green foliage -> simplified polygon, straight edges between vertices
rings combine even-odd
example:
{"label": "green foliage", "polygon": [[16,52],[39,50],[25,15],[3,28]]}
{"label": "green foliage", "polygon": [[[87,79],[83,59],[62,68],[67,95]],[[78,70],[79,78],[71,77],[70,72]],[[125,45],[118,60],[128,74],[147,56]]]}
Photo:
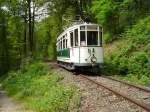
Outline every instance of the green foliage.
{"label": "green foliage", "polygon": [[22,6],[21,2],[17,0],[13,0],[15,1],[0,1],[0,35],[1,33],[0,40],[0,68],[1,68],[0,72],[2,75],[8,72],[9,70],[18,68],[21,62],[21,58],[23,57],[23,47],[24,43],[23,41],[23,37],[24,31],[23,33],[24,27],[22,20],[23,21],[22,17],[20,15],[24,12],[22,12],[23,10],[21,6]]}
{"label": "green foliage", "polygon": [[137,22],[137,24],[133,26],[133,28],[128,30],[122,35],[122,39],[120,40],[125,44],[120,43],[117,48],[118,49],[114,51],[113,50],[111,54],[109,53],[106,54],[105,59],[107,64],[106,65],[105,71],[109,72],[111,74],[115,74],[126,75],[128,76],[124,78],[136,82],[149,86],[150,86],[150,53],[149,49],[150,37],[150,16],[147,17]]}
{"label": "green foliage", "polygon": [[56,39],[64,29],[65,28],[68,26],[70,26],[70,22],[71,24],[73,19],[74,20],[76,15],[79,11],[79,7],[78,0],[62,0],[64,1],[56,0],[52,0],[51,2],[53,3],[49,4],[49,12],[52,14],[46,19],[44,19],[44,20],[37,23],[38,28],[36,29],[37,45],[37,52],[37,56],[43,58],[56,59]]}
{"label": "green foliage", "polygon": [[[142,18],[146,17],[148,14],[150,10],[149,5],[150,7],[150,3],[149,0],[143,0],[145,1],[139,0],[140,1],[134,0],[96,0],[93,4],[91,9],[92,11],[92,13],[94,13],[98,23],[102,25],[104,25],[103,26],[105,33],[110,33],[112,39],[110,40],[115,40],[117,36],[115,35],[119,35],[122,33],[127,29],[132,27],[132,25],[136,23],[136,22]],[[107,41],[108,41],[111,39],[109,38],[104,39]]]}
{"label": "green foliage", "polygon": [[60,31],[61,28],[59,26],[59,19],[57,17],[53,16],[54,17],[50,17],[38,23],[37,22],[38,27],[36,31],[37,43],[37,51],[38,51],[36,56],[41,58],[45,57],[43,58],[47,58],[51,59],[51,60],[56,58],[55,53],[56,52],[55,49],[56,39],[60,33],[61,29]]}
{"label": "green foliage", "polygon": [[104,37],[104,42],[107,43],[113,42],[112,41],[112,35],[111,34],[107,32],[107,33],[104,34],[103,39]]}
{"label": "green foliage", "polygon": [[6,73],[10,70],[14,69],[18,69],[22,63],[25,59],[23,58],[31,58],[46,59],[56,59],[56,39],[66,26],[69,26],[72,20],[76,19],[76,15],[80,15],[83,20],[85,16],[90,17],[90,19],[103,26],[104,32],[104,39],[105,43],[110,43],[118,39],[117,36],[123,39],[119,39],[126,43],[120,43],[123,45],[116,46],[118,51],[114,51],[111,55],[106,55],[106,69],[110,67],[109,71],[110,73],[125,74],[136,74],[138,77],[138,79],[141,79],[143,75],[148,76],[149,72],[149,61],[150,51],[149,53],[150,46],[149,33],[150,25],[148,16],[150,11],[150,4],[149,0],[93,0],[51,0],[48,9],[49,17],[39,22],[33,19],[36,15],[29,18],[30,1],[33,3],[33,9],[38,10],[38,8],[48,2],[48,0],[27,0],[14,0],[12,1],[0,0],[0,32],[1,36],[0,41],[0,73],[2,74]]}
{"label": "green foliage", "polygon": [[[79,102],[78,102],[79,98],[75,92],[75,88],[69,87],[65,87],[59,83],[63,78],[57,74],[53,74],[49,67],[41,63],[35,63],[25,67],[25,68],[16,72],[11,72],[9,73],[7,78],[3,81],[3,87],[7,90],[8,94],[19,100],[24,104],[27,109],[35,110],[37,112],[58,112],[60,111],[65,112],[70,111],[69,109],[72,103],[75,106],[77,106]],[[74,99],[74,97],[78,98],[78,99]]]}
{"label": "green foliage", "polygon": [[[116,31],[118,23],[117,24],[118,20],[118,4],[113,0],[98,0],[94,2],[92,8],[92,12],[94,13],[98,23],[102,25],[103,25],[105,30],[112,34],[116,34]],[[109,42],[110,38],[109,38],[105,38],[108,39]]]}
{"label": "green foliage", "polygon": [[92,6],[92,11],[95,13],[97,13],[96,18],[97,18],[99,23],[105,25],[107,24],[108,20],[110,20],[113,14],[113,16],[115,16],[114,13],[117,9],[116,10],[117,6],[114,4],[113,0],[97,0],[99,1],[95,1],[93,7]]}

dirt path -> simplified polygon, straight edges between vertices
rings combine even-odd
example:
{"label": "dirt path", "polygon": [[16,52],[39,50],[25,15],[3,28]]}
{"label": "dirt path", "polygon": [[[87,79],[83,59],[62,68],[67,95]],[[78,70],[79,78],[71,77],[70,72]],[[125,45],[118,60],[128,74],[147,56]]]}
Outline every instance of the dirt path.
{"label": "dirt path", "polygon": [[[22,112],[22,111],[20,111],[21,110],[21,107],[13,102],[6,94],[5,91],[2,90],[0,86],[0,112]],[[0,85],[1,86],[1,85]]]}

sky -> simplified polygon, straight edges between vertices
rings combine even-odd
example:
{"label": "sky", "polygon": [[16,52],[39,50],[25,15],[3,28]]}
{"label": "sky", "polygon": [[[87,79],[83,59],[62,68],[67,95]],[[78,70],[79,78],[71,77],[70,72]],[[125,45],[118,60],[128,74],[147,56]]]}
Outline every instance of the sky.
{"label": "sky", "polygon": [[[45,3],[42,7],[38,8],[38,9],[35,13],[35,15],[38,15],[36,16],[35,17],[35,20],[40,21],[48,17],[49,16],[48,13],[48,6],[50,2]],[[10,11],[9,10],[7,6],[2,6],[1,9],[6,11]],[[33,9],[31,9],[31,12],[33,12]]]}
{"label": "sky", "polygon": [[48,8],[49,2],[46,3],[35,12],[36,15],[39,15],[35,17],[35,20],[40,21],[48,17],[49,16],[48,13]]}

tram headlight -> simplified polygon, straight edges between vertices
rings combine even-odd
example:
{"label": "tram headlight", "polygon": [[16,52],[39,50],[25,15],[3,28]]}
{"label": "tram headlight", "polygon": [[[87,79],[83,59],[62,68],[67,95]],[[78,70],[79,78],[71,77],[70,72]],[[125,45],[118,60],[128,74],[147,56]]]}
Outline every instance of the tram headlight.
{"label": "tram headlight", "polygon": [[92,58],[91,56],[91,61],[92,63],[96,63],[97,61],[97,59],[94,55]]}

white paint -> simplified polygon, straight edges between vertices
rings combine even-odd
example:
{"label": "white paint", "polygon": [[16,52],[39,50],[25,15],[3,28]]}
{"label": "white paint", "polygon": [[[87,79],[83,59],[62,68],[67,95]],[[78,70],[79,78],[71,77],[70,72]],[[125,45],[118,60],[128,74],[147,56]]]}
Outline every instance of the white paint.
{"label": "white paint", "polygon": [[[58,41],[62,39],[63,36],[67,34],[68,35],[64,38],[67,39],[68,39],[67,48],[71,49],[70,50],[70,58],[61,57],[57,57],[57,60],[60,61],[71,63],[86,64],[86,63],[91,64],[92,64],[91,59],[93,57],[97,58],[96,59],[96,63],[103,63],[103,49],[104,48],[100,47],[100,45],[98,41],[98,45],[91,47],[93,46],[88,46],[84,47],[80,46],[80,33],[78,33],[78,42],[79,40],[78,44],[79,44],[76,48],[75,43],[73,43],[73,47],[71,47],[70,38],[70,32],[75,31],[73,30],[78,29],[79,32],[80,30],[80,26],[91,27],[91,30],[88,29],[84,31],[97,31],[99,32],[101,29],[98,28],[93,30],[93,27],[90,26],[98,26],[97,24],[93,24],[89,23],[90,24],[84,23],[80,24],[77,24],[72,26],[67,29],[62,33],[60,35],[57,39],[57,44],[55,45],[58,46]],[[57,51],[59,51],[59,48],[57,47]],[[87,39],[87,34],[86,36],[86,41]],[[98,32],[98,37],[99,37],[99,33]],[[86,43],[87,45],[87,40]],[[93,50],[94,48],[94,52]],[[99,39],[98,40],[99,42]]]}

